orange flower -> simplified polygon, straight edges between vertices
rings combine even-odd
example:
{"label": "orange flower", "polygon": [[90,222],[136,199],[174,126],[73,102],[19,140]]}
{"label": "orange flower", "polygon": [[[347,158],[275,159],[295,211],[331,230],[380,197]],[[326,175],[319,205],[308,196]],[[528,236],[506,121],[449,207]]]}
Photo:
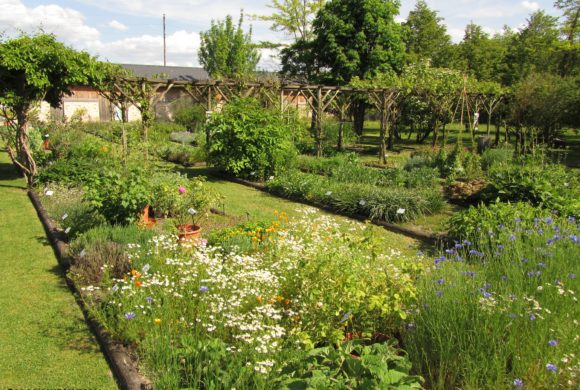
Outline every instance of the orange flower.
{"label": "orange flower", "polygon": [[137,281],[136,280],[135,285],[137,288],[141,287],[142,283],[143,282]]}
{"label": "orange flower", "polygon": [[257,296],[256,298],[257,302],[261,304],[263,302],[263,298],[261,296]]}

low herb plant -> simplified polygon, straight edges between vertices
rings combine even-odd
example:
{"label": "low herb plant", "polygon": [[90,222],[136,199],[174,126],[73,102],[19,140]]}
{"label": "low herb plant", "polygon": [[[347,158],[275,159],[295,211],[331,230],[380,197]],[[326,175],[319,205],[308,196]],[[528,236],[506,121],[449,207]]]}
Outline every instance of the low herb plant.
{"label": "low herb plant", "polygon": [[419,216],[434,213],[441,210],[445,204],[441,192],[438,188],[411,189],[395,187],[382,187],[374,185],[351,183],[348,186],[332,177],[328,177],[295,171],[288,171],[267,181],[266,186],[269,191],[287,197],[312,201],[327,205],[338,211],[354,215],[364,215],[374,220],[380,220],[390,222],[398,222],[411,220]]}

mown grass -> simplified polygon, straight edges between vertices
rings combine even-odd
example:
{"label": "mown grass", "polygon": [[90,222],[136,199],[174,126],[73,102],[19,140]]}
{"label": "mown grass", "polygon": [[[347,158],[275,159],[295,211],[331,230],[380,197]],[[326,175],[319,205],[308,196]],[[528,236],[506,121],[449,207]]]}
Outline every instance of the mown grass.
{"label": "mown grass", "polygon": [[0,241],[2,248],[0,255],[0,305],[2,312],[0,321],[0,388],[88,388],[111,389],[117,387],[105,359],[84,320],[83,316],[63,278],[63,274],[47,241],[41,224],[26,194],[24,179],[18,177],[5,152],[0,152],[0,213],[2,220],[0,227]]}

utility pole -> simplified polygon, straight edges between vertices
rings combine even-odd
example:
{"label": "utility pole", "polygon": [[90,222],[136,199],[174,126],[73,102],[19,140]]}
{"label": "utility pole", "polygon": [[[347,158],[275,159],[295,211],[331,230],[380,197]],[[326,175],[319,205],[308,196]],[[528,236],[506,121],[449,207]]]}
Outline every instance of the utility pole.
{"label": "utility pole", "polygon": [[163,59],[164,67],[166,67],[166,17],[164,13],[163,15]]}

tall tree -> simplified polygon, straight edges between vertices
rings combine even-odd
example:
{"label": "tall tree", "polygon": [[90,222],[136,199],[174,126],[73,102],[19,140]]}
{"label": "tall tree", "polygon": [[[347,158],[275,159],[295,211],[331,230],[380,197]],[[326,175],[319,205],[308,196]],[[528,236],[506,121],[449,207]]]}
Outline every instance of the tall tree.
{"label": "tall tree", "polygon": [[320,64],[328,69],[326,77],[329,81],[341,84],[347,84],[353,77],[357,76],[362,79],[371,78],[377,74],[391,71],[400,72],[403,65],[405,48],[402,36],[402,27],[394,18],[399,12],[400,1],[395,0],[331,0],[319,12],[314,22],[314,32],[316,36],[316,51]]}
{"label": "tall tree", "polygon": [[578,24],[578,20],[580,15],[580,0],[557,0],[554,5],[557,8],[561,9],[563,12],[564,19],[561,25],[561,31],[565,40],[561,48],[562,54],[560,62],[559,70],[562,75],[569,75],[578,73],[580,66],[578,63],[578,53],[580,50],[580,44],[579,40],[580,32]]}
{"label": "tall tree", "polygon": [[557,68],[556,54],[559,52],[559,31],[557,27],[557,18],[546,14],[544,11],[540,10],[532,14],[528,20],[526,25],[514,38],[510,46],[506,57],[507,71],[505,78],[504,83],[508,85],[512,85],[526,77],[532,72],[554,72]]}
{"label": "tall tree", "polygon": [[482,27],[472,22],[466,26],[463,40],[460,45],[460,51],[463,64],[462,70],[466,71],[472,74],[479,80],[490,80],[493,74],[493,58],[490,52],[491,45],[491,41],[488,34],[484,31]]}
{"label": "tall tree", "polygon": [[258,16],[258,19],[272,22],[271,29],[274,31],[283,32],[293,38],[295,42],[300,41],[310,41],[313,37],[312,22],[317,13],[323,6],[326,0],[272,0],[268,7],[275,11],[270,15]]}
{"label": "tall tree", "polygon": [[434,67],[447,67],[448,63],[449,51],[451,43],[451,38],[447,33],[446,26],[441,23],[443,19],[437,15],[437,11],[431,10],[424,0],[418,0],[414,8],[409,14],[407,20],[403,25],[405,28],[405,42],[408,56],[407,63],[415,63],[420,60],[429,59]]}
{"label": "tall tree", "polygon": [[260,59],[260,55],[255,45],[251,42],[252,31],[251,27],[248,33],[244,33],[242,28],[243,20],[243,13],[242,11],[237,27],[234,27],[232,17],[228,15],[224,21],[212,21],[210,29],[205,32],[201,32],[201,46],[198,52],[199,59],[204,68],[209,72],[211,76],[218,79],[223,78],[242,78],[253,73]]}
{"label": "tall tree", "polygon": [[75,85],[97,85],[102,79],[102,69],[99,62],[85,52],[78,52],[57,41],[53,35],[43,34],[23,35],[17,38],[0,42],[0,106],[3,116],[7,117],[10,123],[8,131],[3,133],[9,154],[14,164],[18,166],[27,178],[28,185],[32,186],[37,170],[35,160],[29,146],[28,125],[30,112],[44,100],[54,107],[60,106],[63,95],[71,93],[70,88]]}
{"label": "tall tree", "polygon": [[[394,20],[399,11],[400,2],[396,0],[330,0],[319,12],[313,24],[316,37],[314,41],[315,53],[319,66],[326,71],[321,76],[322,81],[345,85],[350,82],[354,76],[364,80],[371,78],[380,73],[400,72],[403,65],[405,53],[405,47],[402,37],[402,26]],[[366,103],[361,100],[355,104],[353,109],[355,130],[358,134],[362,134]]]}

